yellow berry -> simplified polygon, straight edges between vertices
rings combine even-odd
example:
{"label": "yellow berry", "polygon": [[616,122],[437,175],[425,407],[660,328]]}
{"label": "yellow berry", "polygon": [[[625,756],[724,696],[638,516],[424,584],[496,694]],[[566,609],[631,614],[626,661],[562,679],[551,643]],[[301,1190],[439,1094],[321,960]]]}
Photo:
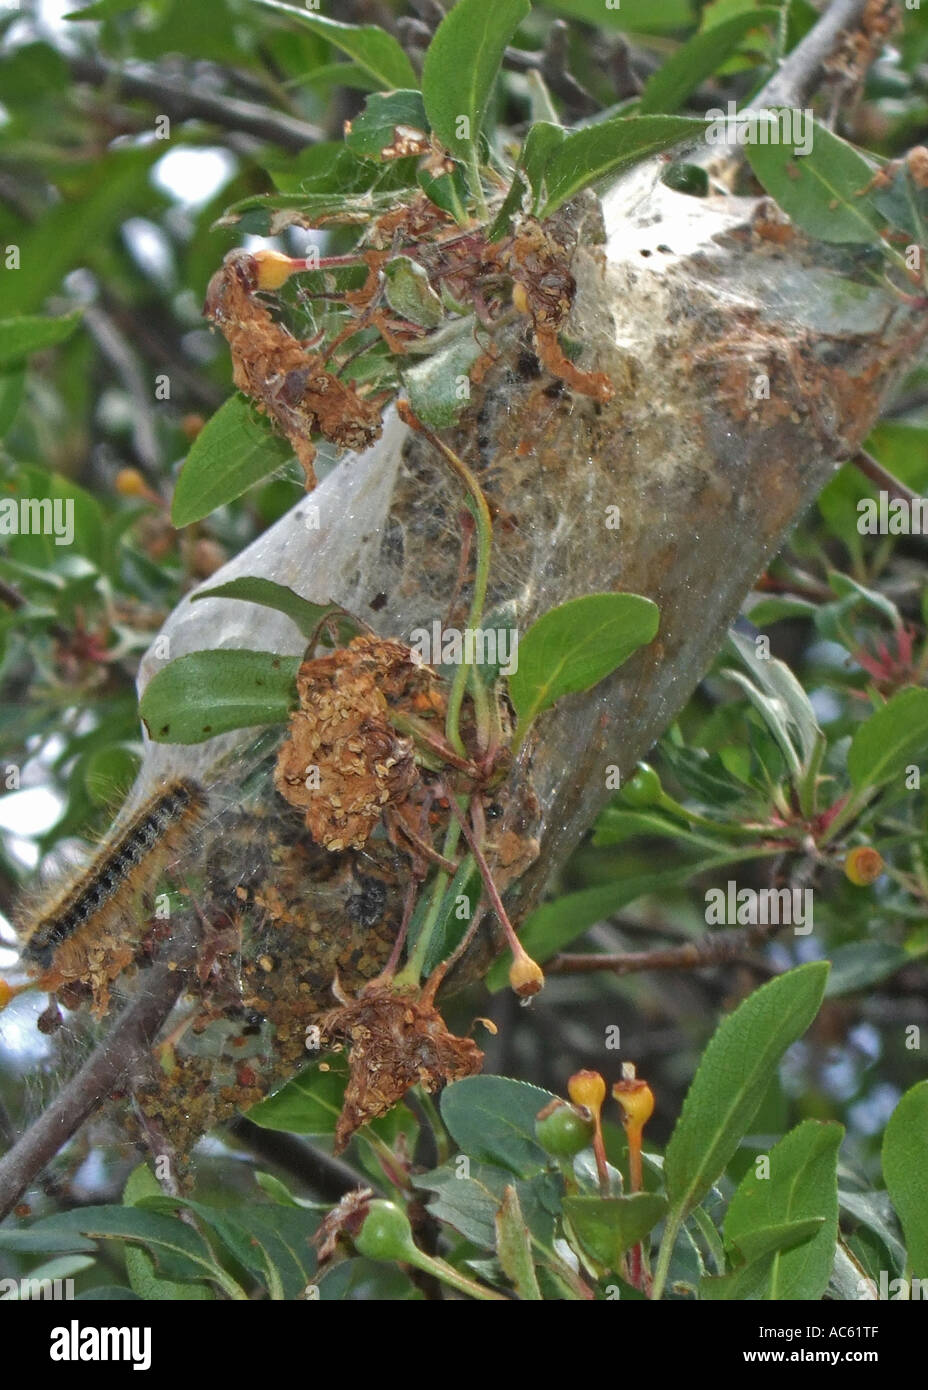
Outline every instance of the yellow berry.
{"label": "yellow berry", "polygon": [[260,249],[251,254],[257,266],[257,288],[266,291],[278,289],[288,280],[294,269],[294,263],[291,258],[279,252],[268,249]]}
{"label": "yellow berry", "polygon": [[530,310],[527,292],[524,285],[517,281],[513,286],[512,295],[512,300],[513,304],[518,311],[523,314],[529,314]]}
{"label": "yellow berry", "polygon": [[600,1110],[606,1095],[606,1083],[600,1074],[591,1070],[581,1070],[571,1076],[568,1082],[568,1095],[575,1105],[585,1106],[596,1114]]}
{"label": "yellow berry", "polygon": [[545,985],[544,975],[539,965],[523,951],[515,957],[509,972],[509,983],[516,994],[525,999],[538,993]]}
{"label": "yellow berry", "polygon": [[180,423],[181,430],[188,441],[192,442],[204,428],[205,423],[205,419],[201,414],[195,413],[185,414]]}
{"label": "yellow berry", "polygon": [[623,1110],[623,1123],[641,1129],[647,1122],[653,1113],[655,1105],[654,1095],[646,1081],[638,1079],[624,1079],[613,1084],[612,1094]]}
{"label": "yellow berry", "polygon": [[868,846],[858,846],[851,850],[845,858],[844,869],[845,875],[849,881],[857,886],[867,886],[876,881],[884,871],[885,866],[883,858],[878,851]]}
{"label": "yellow berry", "polygon": [[136,468],[127,467],[120,469],[115,478],[115,489],[121,496],[132,497],[147,496],[149,489],[140,472]]}

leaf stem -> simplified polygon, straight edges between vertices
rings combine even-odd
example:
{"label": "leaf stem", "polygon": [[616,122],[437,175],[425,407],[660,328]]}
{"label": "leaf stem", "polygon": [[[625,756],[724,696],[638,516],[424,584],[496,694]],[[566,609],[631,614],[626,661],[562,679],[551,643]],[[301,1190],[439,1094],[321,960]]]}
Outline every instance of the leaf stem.
{"label": "leaf stem", "polygon": [[476,141],[469,148],[467,164],[468,180],[477,204],[478,213],[481,221],[485,222],[489,221],[489,211],[484,192]]}
{"label": "leaf stem", "polygon": [[658,1302],[662,1297],[669,1271],[673,1251],[682,1221],[682,1212],[673,1212],[668,1215],[661,1243],[654,1275],[654,1281],[651,1293],[651,1299]]}
{"label": "leaf stem", "polygon": [[[485,604],[488,585],[492,540],[492,522],[486,498],[475,475],[459,456],[416,416],[408,402],[402,400],[397,403],[398,414],[405,423],[428,439],[441,453],[467,489],[469,496],[468,501],[475,518],[477,533],[477,555],[473,592],[467,626],[474,630],[479,624]],[[450,693],[446,721],[446,738],[461,757],[467,756],[459,728],[461,708],[468,678],[468,666],[463,661],[457,668]]]}
{"label": "leaf stem", "polygon": [[[434,881],[428,910],[412,952],[403,969],[395,978],[395,985],[399,990],[405,987],[416,988],[424,971],[435,927],[447,887],[450,881],[450,873],[440,869]],[[460,835],[460,826],[456,819],[452,819],[448,825],[441,855],[448,860],[453,858]]]}

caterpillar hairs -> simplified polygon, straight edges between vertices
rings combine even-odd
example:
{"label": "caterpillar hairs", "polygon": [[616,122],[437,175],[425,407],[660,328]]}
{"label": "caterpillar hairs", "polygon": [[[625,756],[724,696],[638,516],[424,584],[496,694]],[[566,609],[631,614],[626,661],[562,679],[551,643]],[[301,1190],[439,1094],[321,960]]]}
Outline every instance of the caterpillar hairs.
{"label": "caterpillar hairs", "polygon": [[54,993],[78,982],[91,987],[96,1013],[106,1012],[109,983],[131,962],[140,932],[137,919],[140,899],[155,887],[163,871],[177,859],[191,829],[202,819],[207,807],[206,791],[190,777],[171,781],[138,809],[125,826],[103,843],[87,868],[50,902],[45,902],[20,928],[24,963],[39,987]]}

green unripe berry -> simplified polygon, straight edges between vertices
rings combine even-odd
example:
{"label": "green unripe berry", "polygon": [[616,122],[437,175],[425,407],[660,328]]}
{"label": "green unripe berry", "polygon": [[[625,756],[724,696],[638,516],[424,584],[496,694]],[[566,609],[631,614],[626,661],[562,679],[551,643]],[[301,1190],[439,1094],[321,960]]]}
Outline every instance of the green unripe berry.
{"label": "green unripe berry", "polygon": [[633,807],[642,808],[655,805],[662,795],[662,788],[659,776],[651,766],[643,762],[638,764],[636,772],[620,791],[622,801]]}
{"label": "green unripe berry", "polygon": [[589,1112],[562,1102],[542,1111],[535,1122],[535,1131],[538,1142],[547,1153],[558,1158],[571,1158],[591,1144],[594,1131],[594,1121]]}
{"label": "green unripe berry", "polygon": [[411,1255],[417,1254],[413,1241],[411,1227],[405,1212],[393,1202],[378,1199],[371,1202],[361,1230],[354,1238],[355,1247],[359,1253],[372,1259],[381,1261],[402,1260],[408,1261]]}

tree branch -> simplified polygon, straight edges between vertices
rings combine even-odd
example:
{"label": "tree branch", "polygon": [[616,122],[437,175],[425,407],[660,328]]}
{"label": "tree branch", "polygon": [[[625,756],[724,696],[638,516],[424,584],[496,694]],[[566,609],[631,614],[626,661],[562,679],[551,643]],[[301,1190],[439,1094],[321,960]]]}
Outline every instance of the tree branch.
{"label": "tree branch", "polygon": [[237,1116],[226,1125],[231,1135],[263,1161],[272,1163],[300,1180],[326,1200],[337,1201],[347,1192],[355,1190],[363,1182],[368,1184],[369,1178],[362,1179],[349,1165],[288,1133],[264,1129],[243,1116]]}
{"label": "tree branch", "polygon": [[0,1161],[0,1220],[4,1219],[33,1180],[109,1094],[148,1053],[151,1043],[184,989],[188,971],[196,960],[197,942],[193,927],[177,941],[172,960],[154,966],[148,973],[143,994],[124,1010],[106,1037],[40,1117]]}
{"label": "tree branch", "polygon": [[914,501],[918,500],[918,495],[887,470],[865,449],[861,448],[854,455],[850,461],[863,475],[894,499],[902,500],[911,505]]}
{"label": "tree branch", "polygon": [[846,31],[859,29],[872,0],[834,0],[818,22],[782,63],[778,70],[751,103],[751,108],[770,107],[797,107],[805,103],[821,83],[825,75],[827,62],[833,55]]}
{"label": "tree branch", "polygon": [[323,139],[324,134],[320,127],[286,114],[270,111],[261,106],[230,96],[196,90],[181,80],[166,75],[155,68],[136,67],[123,69],[98,57],[85,54],[68,58],[69,68],[76,81],[109,88],[118,96],[146,100],[171,119],[178,121],[197,119],[234,131],[245,133],[295,153]]}
{"label": "tree branch", "polygon": [[122,382],[134,408],[134,420],[132,428],[133,447],[138,459],[148,471],[158,472],[161,452],[158,441],[152,393],[144,379],[132,346],[106,312],[96,306],[88,305],[84,310],[84,323],[102,355],[111,365]]}
{"label": "tree branch", "polygon": [[596,953],[561,953],[545,964],[545,974],[577,974],[607,971],[619,976],[651,970],[695,970],[746,958],[751,949],[764,945],[780,928],[780,923],[719,933],[683,945],[642,952]]}

